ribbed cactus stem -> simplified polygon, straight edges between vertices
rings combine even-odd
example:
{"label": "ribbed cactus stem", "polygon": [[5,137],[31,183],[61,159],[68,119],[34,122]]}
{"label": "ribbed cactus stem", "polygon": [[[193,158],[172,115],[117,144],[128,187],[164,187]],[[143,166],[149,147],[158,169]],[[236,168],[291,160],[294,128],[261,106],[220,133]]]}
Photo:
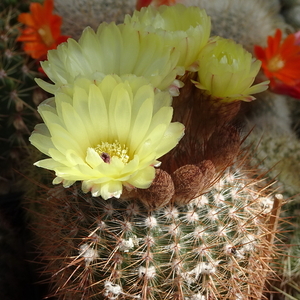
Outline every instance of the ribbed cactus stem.
{"label": "ribbed cactus stem", "polygon": [[124,200],[113,199],[105,201],[100,198],[93,198],[82,194],[76,186],[67,190],[60,187],[49,189],[47,200],[41,200],[41,213],[37,222],[36,231],[43,241],[41,247],[45,260],[49,263],[45,271],[52,273],[53,294],[61,299],[68,295],[73,299],[176,299],[248,299],[262,299],[263,287],[269,271],[267,267],[270,258],[274,253],[272,246],[275,227],[271,229],[274,199],[274,195],[268,195],[258,186],[258,182],[250,180],[242,171],[233,169],[225,174],[220,181],[206,194],[198,197],[186,205],[169,204],[158,209],[148,210],[138,199]]}
{"label": "ribbed cactus stem", "polygon": [[[34,80],[37,75],[37,66],[36,62],[29,59],[22,49],[22,45],[16,41],[20,33],[21,24],[16,20],[21,11],[28,9],[28,3],[14,3],[17,1],[4,1],[0,6],[0,99],[1,114],[0,119],[0,134],[1,144],[0,155],[2,159],[0,166],[0,182],[1,190],[0,194],[5,194],[11,191],[22,190],[21,184],[22,178],[17,178],[14,170],[20,168],[20,164],[24,157],[28,152],[26,147],[29,143],[28,138],[36,122],[41,119],[37,115],[36,107],[45,97],[44,92],[37,92],[38,88]],[[43,96],[38,100],[36,96],[38,93]]]}

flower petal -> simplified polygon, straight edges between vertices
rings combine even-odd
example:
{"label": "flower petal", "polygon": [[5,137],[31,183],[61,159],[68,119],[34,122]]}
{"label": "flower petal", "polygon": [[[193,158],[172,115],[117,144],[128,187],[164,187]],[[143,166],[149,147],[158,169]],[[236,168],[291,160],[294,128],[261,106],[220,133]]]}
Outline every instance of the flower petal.
{"label": "flower petal", "polygon": [[68,186],[76,181],[82,181],[82,190],[86,192],[91,191],[93,196],[100,196],[104,198],[119,197],[122,191],[122,185],[141,188],[149,187],[155,175],[154,165],[158,163],[157,159],[175,146],[182,135],[183,125],[178,123],[171,123],[173,111],[172,107],[163,105],[170,105],[170,97],[167,92],[162,92],[152,86],[147,79],[126,75],[123,79],[116,75],[106,75],[102,80],[100,75],[97,82],[81,76],[75,79],[72,90],[64,86],[55,95],[42,103],[39,107],[39,111],[45,123],[36,127],[41,131],[33,133],[30,139],[36,147],[51,157],[47,160],[39,161],[38,166],[54,170],[57,177],[53,183],[62,182],[64,186]]}

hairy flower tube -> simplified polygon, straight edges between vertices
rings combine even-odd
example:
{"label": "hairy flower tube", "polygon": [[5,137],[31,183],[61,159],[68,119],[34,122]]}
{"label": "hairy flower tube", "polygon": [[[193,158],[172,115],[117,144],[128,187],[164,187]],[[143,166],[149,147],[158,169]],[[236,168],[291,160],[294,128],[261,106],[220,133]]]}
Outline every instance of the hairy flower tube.
{"label": "hairy flower tube", "polygon": [[38,110],[45,124],[38,124],[30,138],[31,143],[43,153],[51,157],[34,163],[37,166],[55,171],[56,177],[53,182],[54,184],[63,183],[64,187],[69,187],[76,181],[82,181],[82,190],[86,192],[90,191],[94,197],[100,196],[106,199],[113,197],[120,197],[123,185],[130,189],[134,187],[144,189],[150,186],[155,176],[155,166],[160,165],[157,159],[175,147],[182,136],[184,131],[184,126],[178,122],[171,123],[173,110],[170,104],[171,98],[168,92],[157,91],[146,79],[132,75],[122,80],[118,75],[108,75],[101,81],[92,83],[83,77],[75,80],[72,96],[59,92],[52,98],[48,99],[39,106]]}
{"label": "hairy flower tube", "polygon": [[252,55],[248,52],[240,45],[229,39],[215,38],[208,44],[202,50],[199,57],[199,61],[198,82],[194,82],[199,89],[205,90],[207,94],[215,98],[219,98],[223,102],[230,102],[239,100],[246,101],[250,101],[256,99],[252,95],[263,91],[268,88],[268,80],[255,85],[252,85],[260,69],[261,61],[253,59]]}
{"label": "hairy flower tube", "polygon": [[196,62],[200,51],[207,43],[210,35],[211,25],[210,19],[207,15],[205,11],[197,7],[187,7],[181,4],[177,4],[173,6],[162,6],[155,8],[150,6],[141,9],[141,11],[135,11],[132,16],[126,15],[124,22],[125,24],[129,24],[142,31],[155,32],[163,37],[166,45],[176,48],[180,51],[180,57],[178,63],[178,65],[190,70],[194,71]]}
{"label": "hairy flower tube", "polygon": [[275,34],[276,35],[268,37],[268,43],[266,48],[259,46],[255,46],[254,51],[257,58],[262,61],[262,68],[264,73],[270,80],[270,86],[273,91],[280,94],[285,94],[300,99],[300,41],[299,32],[294,34],[288,35],[282,42],[282,32],[278,28]]}
{"label": "hairy flower tube", "polygon": [[67,40],[68,36],[61,36],[61,32],[60,30],[62,23],[62,19],[60,16],[52,14],[53,10],[53,0],[45,0],[43,5],[34,2],[30,4],[30,13],[21,13],[18,18],[18,21],[26,25],[18,39],[18,41],[24,42],[24,51],[28,54],[35,59],[44,59],[46,55],[48,50],[54,49],[61,43]]}
{"label": "hairy flower tube", "polygon": [[120,76],[126,74],[133,74],[147,78],[153,86],[163,90],[167,89],[174,84],[175,79],[178,74],[183,74],[184,70],[176,66],[179,54],[176,50],[166,47],[162,37],[154,33],[150,34],[140,32],[129,25],[110,23],[111,24],[103,23],[98,27],[96,34],[91,28],[86,28],[78,42],[72,39],[61,45],[55,50],[49,51],[47,61],[41,63],[45,72],[54,83],[54,85],[45,82],[41,80],[36,81],[42,88],[51,93],[55,93],[61,86],[72,85],[77,76],[83,76],[91,80],[96,80],[104,75],[115,74]]}

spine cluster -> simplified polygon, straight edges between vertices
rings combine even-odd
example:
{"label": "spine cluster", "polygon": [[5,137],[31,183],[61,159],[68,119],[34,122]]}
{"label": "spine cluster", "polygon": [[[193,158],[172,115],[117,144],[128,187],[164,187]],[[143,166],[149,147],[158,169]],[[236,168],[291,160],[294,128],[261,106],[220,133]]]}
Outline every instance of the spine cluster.
{"label": "spine cluster", "polygon": [[44,93],[35,84],[34,78],[37,74],[37,65],[27,57],[21,48],[20,44],[16,42],[21,24],[17,20],[18,15],[22,10],[26,10],[27,5],[21,4],[13,6],[9,1],[4,1],[0,6],[0,99],[0,105],[1,109],[0,118],[0,132],[1,146],[0,155],[1,159],[0,166],[0,178],[1,194],[6,194],[12,191],[21,190],[20,185],[20,178],[16,179],[16,174],[14,169],[19,169],[22,161],[27,154],[28,138],[35,124],[39,119],[36,109],[37,105],[45,98]]}
{"label": "spine cluster", "polygon": [[105,200],[84,196],[77,186],[67,189],[57,187],[49,190],[47,200],[42,199],[41,210],[40,219],[36,228],[38,235],[43,237],[42,250],[48,263],[46,271],[52,274],[53,294],[62,299],[182,299],[188,300],[205,299],[263,299],[266,275],[270,272],[268,264],[274,253],[272,246],[274,237],[272,216],[276,215],[274,203],[280,201],[281,195],[267,195],[265,191],[258,188],[257,181],[249,180],[244,172],[231,167],[220,179],[209,192],[184,205],[169,204],[159,209],[150,210],[137,201],[115,200]]}

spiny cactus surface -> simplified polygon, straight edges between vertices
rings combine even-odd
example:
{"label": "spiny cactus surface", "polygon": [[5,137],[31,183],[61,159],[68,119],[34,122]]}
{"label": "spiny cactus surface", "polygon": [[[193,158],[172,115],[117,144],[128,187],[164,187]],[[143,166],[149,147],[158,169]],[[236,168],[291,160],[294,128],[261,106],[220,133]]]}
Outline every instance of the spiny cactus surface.
{"label": "spiny cactus surface", "polygon": [[[87,0],[82,1],[72,0],[65,0],[63,1],[55,0],[55,9],[58,14],[64,17],[64,22],[62,28],[63,33],[71,36],[76,39],[80,37],[83,29],[88,26],[96,29],[101,22],[113,22],[120,23],[124,20],[124,15],[131,14],[134,10],[136,1],[134,0]],[[74,24],[74,19],[78,20]]]}
{"label": "spiny cactus surface", "polygon": [[258,189],[257,182],[246,178],[244,174],[231,170],[205,195],[198,197],[188,204],[181,206],[170,204],[155,210],[146,209],[137,199],[125,200],[112,199],[105,201],[100,198],[87,197],[75,186],[66,190],[61,187],[52,188],[48,191],[46,200],[41,200],[41,213],[39,218],[45,220],[35,229],[43,240],[41,247],[45,259],[50,262],[45,272],[50,272],[53,285],[53,294],[60,299],[216,299],[263,299],[265,274],[269,273],[268,261],[273,254],[272,245],[273,229],[269,226],[275,195],[266,195],[264,191]]}
{"label": "spiny cactus surface", "polygon": [[[243,47],[221,37],[210,37],[210,19],[203,10],[176,5],[171,7],[147,8],[126,17],[123,25],[101,23],[96,33],[90,28],[86,29],[78,42],[71,40],[51,51],[42,66],[54,84],[39,80],[37,84],[54,95],[38,107],[45,124],[38,124],[30,139],[33,145],[50,158],[35,162],[36,166],[54,171],[56,176],[53,183],[62,185],[52,189],[45,188],[37,202],[39,209],[35,213],[36,222],[34,228],[45,267],[44,273],[49,275],[52,288],[50,295],[60,299],[100,299],[205,300],[262,299],[266,290],[265,283],[271,272],[269,265],[275,254],[274,242],[281,197],[268,191],[268,184],[264,182],[257,171],[248,171],[248,152],[241,151],[242,131],[237,120],[242,101],[253,101],[254,95],[267,89],[267,82],[253,83],[261,65]],[[177,16],[183,20],[178,29]],[[152,46],[152,59],[147,55]],[[186,134],[182,138],[184,124]]]}
{"label": "spiny cactus surface", "polygon": [[0,181],[2,194],[6,194],[13,187],[16,182],[16,174],[12,168],[19,168],[21,162],[27,153],[26,148],[28,144],[28,138],[35,124],[39,118],[35,107],[45,98],[43,93],[37,86],[33,78],[37,76],[37,66],[23,51],[20,44],[16,40],[20,33],[20,25],[17,20],[18,14],[23,11],[29,8],[24,2],[16,6],[0,6],[0,94],[1,98],[0,103],[1,110],[0,119],[0,129],[1,147],[0,158],[1,170]]}

